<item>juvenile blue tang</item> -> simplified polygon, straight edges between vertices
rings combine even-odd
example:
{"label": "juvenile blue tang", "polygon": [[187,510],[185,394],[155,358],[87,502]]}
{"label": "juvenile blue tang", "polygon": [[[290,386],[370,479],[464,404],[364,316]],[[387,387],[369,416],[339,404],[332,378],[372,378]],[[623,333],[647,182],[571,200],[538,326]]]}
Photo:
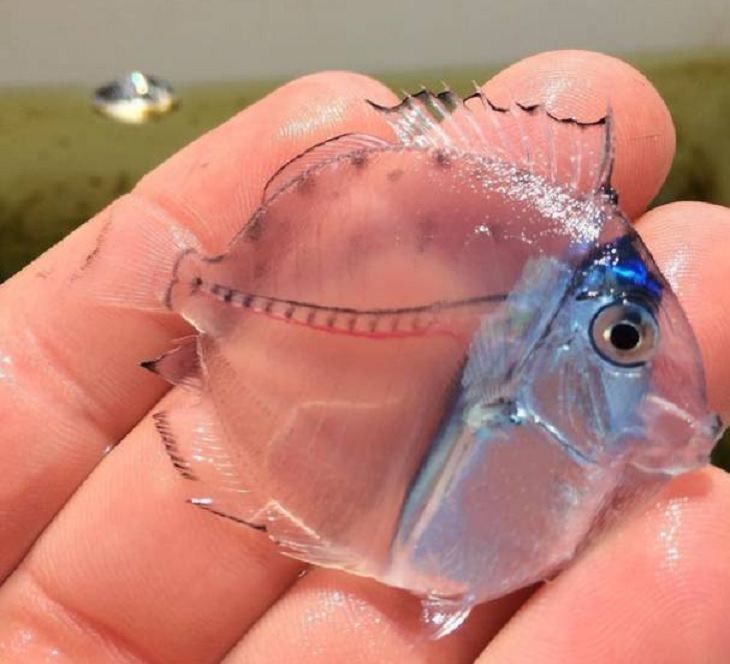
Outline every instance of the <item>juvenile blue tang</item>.
{"label": "juvenile blue tang", "polygon": [[392,108],[372,107],[394,127],[394,140],[347,134],[315,146],[281,168],[270,180],[258,209],[220,256],[206,256],[192,246],[179,254],[164,299],[165,306],[184,317],[198,332],[167,354],[143,365],[188,392],[188,404],[154,417],[173,464],[188,481],[191,504],[265,532],[288,555],[316,565],[342,569],[406,589],[423,598],[424,616],[438,636],[455,628],[474,606],[556,574],[602,529],[671,478],[705,464],[721,425],[708,408],[700,353],[688,321],[646,247],[620,211],[610,181],[613,156],[611,114],[593,124],[555,118],[541,106],[498,107],[479,92],[464,100],[448,90],[436,95],[424,90]]}

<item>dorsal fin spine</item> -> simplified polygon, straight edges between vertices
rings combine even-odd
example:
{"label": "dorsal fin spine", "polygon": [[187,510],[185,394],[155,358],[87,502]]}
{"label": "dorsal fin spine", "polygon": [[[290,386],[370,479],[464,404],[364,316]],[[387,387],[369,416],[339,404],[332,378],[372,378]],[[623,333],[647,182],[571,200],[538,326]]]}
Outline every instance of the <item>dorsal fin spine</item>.
{"label": "dorsal fin spine", "polygon": [[[478,89],[473,95],[466,100],[476,98],[482,106],[486,115],[489,119],[495,133],[499,139],[501,145],[502,157],[506,158],[510,152],[506,137],[502,128],[497,121],[497,117],[494,112],[505,112],[507,109],[502,109],[496,106],[482,93]],[[485,138],[484,143],[487,143]]]}
{"label": "dorsal fin spine", "polygon": [[547,114],[541,114],[541,120],[543,124],[543,130],[546,146],[545,152],[548,162],[548,177],[551,181],[555,181],[557,178],[557,161],[555,157],[555,136],[554,125]]}
{"label": "dorsal fin spine", "polygon": [[[531,150],[529,137],[524,125],[524,119],[529,116],[524,115],[531,112],[528,108],[522,107],[520,104],[512,107],[510,111],[515,119],[515,122],[519,130],[524,158],[524,165],[527,170],[532,171],[533,167],[532,151]],[[517,110],[519,107],[520,111]]]}
{"label": "dorsal fin spine", "polygon": [[577,145],[577,138],[574,133],[571,133],[572,148],[571,155],[571,164],[573,169],[571,185],[575,189],[579,185],[582,169],[582,157]]}
{"label": "dorsal fin spine", "polygon": [[595,121],[580,121],[572,117],[560,118],[550,113],[543,104],[512,103],[505,107],[495,104],[480,89],[463,99],[446,88],[437,95],[425,89],[407,96],[396,106],[386,107],[370,102],[374,108],[385,115],[403,145],[436,149],[448,149],[482,154],[488,158],[506,163],[586,194],[615,195],[610,185],[613,150],[611,112],[610,106],[605,116]]}
{"label": "dorsal fin spine", "polygon": [[613,113],[611,104],[609,99],[604,118],[605,129],[604,138],[604,157],[603,161],[596,185],[596,189],[600,189],[609,200],[614,203],[618,203],[618,195],[611,183],[615,154],[613,119]]}

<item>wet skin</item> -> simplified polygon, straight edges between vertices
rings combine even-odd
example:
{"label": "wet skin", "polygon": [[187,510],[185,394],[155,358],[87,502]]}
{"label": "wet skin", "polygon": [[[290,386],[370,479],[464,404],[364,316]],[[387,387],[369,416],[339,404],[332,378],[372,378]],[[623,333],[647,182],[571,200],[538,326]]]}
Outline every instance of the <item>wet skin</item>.
{"label": "wet skin", "polygon": [[[0,490],[0,658],[3,662],[39,661],[56,651],[55,661],[244,662],[300,661],[345,662],[492,662],[723,662],[730,658],[726,613],[730,576],[726,555],[730,534],[722,524],[730,506],[730,482],[723,472],[709,468],[673,481],[658,502],[595,544],[569,570],[544,586],[478,608],[463,629],[437,643],[424,640],[419,629],[417,601],[406,593],[367,580],[316,568],[301,576],[304,565],[281,556],[265,536],[185,505],[181,481],[165,455],[148,414],[160,399],[172,404],[180,396],[138,367],[140,359],[156,356],[188,330],[172,315],[100,307],[79,271],[89,258],[103,271],[102,252],[93,254],[107,220],[188,227],[210,252],[220,251],[257,204],[265,181],[277,167],[317,141],[349,131],[390,137],[388,127],[361,99],[393,104],[395,96],[376,81],[355,74],[323,73],[287,85],[192,144],[143,179],[132,194],[119,200],[0,288],[0,460],[5,471]],[[622,62],[596,54],[564,52],[539,55],[510,67],[483,86],[495,102],[545,103],[554,114],[589,121],[602,115],[609,95],[616,119],[617,149],[614,182],[622,203],[680,298],[698,337],[706,366],[711,406],[730,416],[730,294],[727,289],[730,210],[705,204],[677,203],[642,214],[667,174],[674,150],[674,131],[666,108],[646,80]],[[123,241],[104,250],[125,254]],[[117,447],[104,458],[103,451],[119,440]]]}

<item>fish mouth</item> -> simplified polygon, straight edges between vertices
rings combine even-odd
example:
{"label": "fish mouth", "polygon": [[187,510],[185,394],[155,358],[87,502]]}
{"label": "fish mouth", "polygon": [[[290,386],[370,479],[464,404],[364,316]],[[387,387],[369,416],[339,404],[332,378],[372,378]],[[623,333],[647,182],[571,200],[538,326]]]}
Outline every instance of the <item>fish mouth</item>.
{"label": "fish mouth", "polygon": [[716,442],[722,435],[726,427],[726,426],[719,414],[713,413],[707,416],[706,429],[707,436]]}
{"label": "fish mouth", "polygon": [[653,395],[647,399],[648,415],[646,419],[646,430],[651,437],[649,446],[634,456],[629,463],[646,472],[659,472],[674,476],[690,471],[708,464],[712,450],[724,431],[724,424],[719,415],[703,408],[698,415],[659,395]]}

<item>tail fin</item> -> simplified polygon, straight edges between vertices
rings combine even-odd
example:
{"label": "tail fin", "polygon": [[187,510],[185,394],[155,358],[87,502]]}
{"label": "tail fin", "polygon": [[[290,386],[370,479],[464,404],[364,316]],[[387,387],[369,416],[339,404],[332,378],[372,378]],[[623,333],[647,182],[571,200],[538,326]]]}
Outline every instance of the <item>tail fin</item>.
{"label": "tail fin", "polygon": [[130,215],[128,205],[118,209],[121,202],[130,201],[128,197],[114,204],[108,212],[108,219],[99,234],[96,246],[75,276],[74,281],[88,288],[93,299],[105,305],[150,310],[164,311],[169,309],[170,295],[173,281],[184,256],[193,252],[197,242],[191,234],[169,220],[159,218],[145,206],[139,206],[139,215]]}

